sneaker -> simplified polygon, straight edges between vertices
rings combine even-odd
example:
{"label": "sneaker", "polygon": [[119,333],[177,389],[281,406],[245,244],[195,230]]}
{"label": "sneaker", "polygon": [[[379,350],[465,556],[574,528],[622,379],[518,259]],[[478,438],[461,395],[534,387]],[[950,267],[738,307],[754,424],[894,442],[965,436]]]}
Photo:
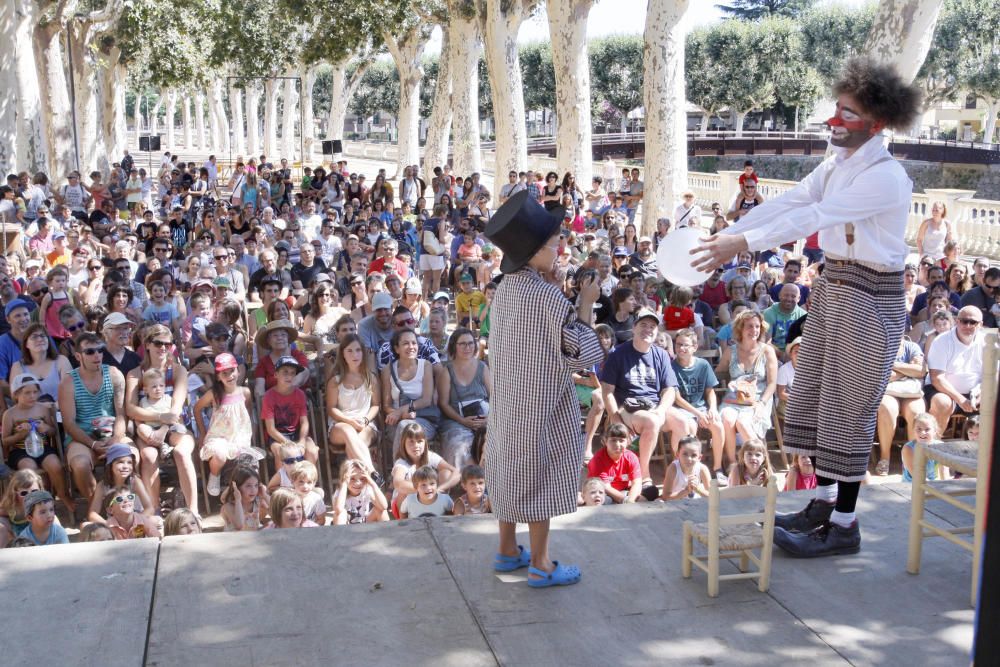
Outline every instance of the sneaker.
{"label": "sneaker", "polygon": [[861,536],[858,522],[854,521],[850,526],[845,527],[826,521],[814,530],[808,533],[793,533],[780,528],[775,528],[774,543],[790,556],[798,558],[812,558],[825,556],[854,554],[860,551]]}
{"label": "sneaker", "polygon": [[372,470],[371,475],[372,480],[378,487],[382,488],[384,484],[384,479],[382,475],[377,471]]}
{"label": "sneaker", "polygon": [[828,521],[835,507],[834,503],[821,502],[814,497],[804,509],[796,513],[782,514],[775,517],[776,534],[779,528],[785,531],[795,533],[808,533],[819,527]]}
{"label": "sneaker", "polygon": [[715,471],[714,475],[717,482],[720,487],[728,487],[728,475],[721,468]]}
{"label": "sneaker", "polygon": [[889,472],[890,463],[888,459],[882,459],[877,462],[876,469],[876,474],[879,476],[887,476]]}
{"label": "sneaker", "polygon": [[206,485],[208,494],[216,497],[220,495],[221,491],[221,481],[219,476],[210,474]]}
{"label": "sneaker", "polygon": [[162,442],[160,446],[160,454],[162,459],[166,459],[170,457],[174,448],[166,442]]}

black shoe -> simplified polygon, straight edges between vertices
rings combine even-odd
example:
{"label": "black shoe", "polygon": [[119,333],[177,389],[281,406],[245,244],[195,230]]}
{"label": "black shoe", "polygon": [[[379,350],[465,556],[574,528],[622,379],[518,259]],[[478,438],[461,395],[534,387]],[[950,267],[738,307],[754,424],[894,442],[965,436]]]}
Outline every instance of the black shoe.
{"label": "black shoe", "polygon": [[828,521],[835,507],[835,503],[829,503],[813,498],[804,509],[796,513],[784,514],[775,516],[775,527],[794,533],[808,533]]}
{"label": "black shoe", "polygon": [[774,543],[790,556],[798,558],[811,558],[836,555],[857,554],[860,550],[861,537],[858,522],[854,521],[850,526],[845,527],[829,522],[825,522],[813,531],[809,533],[793,533],[777,527],[774,533]]}

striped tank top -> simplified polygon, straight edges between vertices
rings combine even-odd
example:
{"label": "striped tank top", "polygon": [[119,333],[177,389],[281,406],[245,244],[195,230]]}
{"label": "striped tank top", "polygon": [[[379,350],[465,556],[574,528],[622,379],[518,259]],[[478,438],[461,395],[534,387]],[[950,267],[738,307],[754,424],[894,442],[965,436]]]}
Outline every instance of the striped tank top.
{"label": "striped tank top", "polygon": [[[93,436],[102,426],[110,431],[115,416],[113,387],[110,377],[110,368],[106,365],[102,365],[102,381],[100,389],[95,393],[91,392],[82,381],[79,368],[71,370],[71,376],[73,380],[76,409],[75,423],[83,431]],[[103,438],[107,436],[100,435],[95,437]]]}

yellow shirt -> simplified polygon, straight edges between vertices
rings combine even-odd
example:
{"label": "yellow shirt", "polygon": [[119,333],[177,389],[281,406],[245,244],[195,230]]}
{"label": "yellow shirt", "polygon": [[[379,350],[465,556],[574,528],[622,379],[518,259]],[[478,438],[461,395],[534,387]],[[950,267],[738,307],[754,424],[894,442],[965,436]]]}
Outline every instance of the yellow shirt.
{"label": "yellow shirt", "polygon": [[474,311],[477,315],[481,307],[485,302],[485,296],[480,290],[473,290],[472,292],[466,293],[460,291],[456,296],[456,313],[461,317],[463,313],[471,315]]}

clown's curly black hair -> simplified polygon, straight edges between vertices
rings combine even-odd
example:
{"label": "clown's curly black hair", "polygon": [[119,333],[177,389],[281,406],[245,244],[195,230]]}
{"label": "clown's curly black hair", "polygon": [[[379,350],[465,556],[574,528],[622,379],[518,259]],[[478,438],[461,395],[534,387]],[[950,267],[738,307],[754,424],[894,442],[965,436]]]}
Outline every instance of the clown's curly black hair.
{"label": "clown's curly black hair", "polygon": [[848,94],[855,98],[865,112],[891,129],[908,129],[915,121],[920,111],[921,93],[917,87],[906,83],[899,75],[893,67],[879,63],[868,57],[856,57],[849,60],[840,77],[833,85],[834,95]]}

